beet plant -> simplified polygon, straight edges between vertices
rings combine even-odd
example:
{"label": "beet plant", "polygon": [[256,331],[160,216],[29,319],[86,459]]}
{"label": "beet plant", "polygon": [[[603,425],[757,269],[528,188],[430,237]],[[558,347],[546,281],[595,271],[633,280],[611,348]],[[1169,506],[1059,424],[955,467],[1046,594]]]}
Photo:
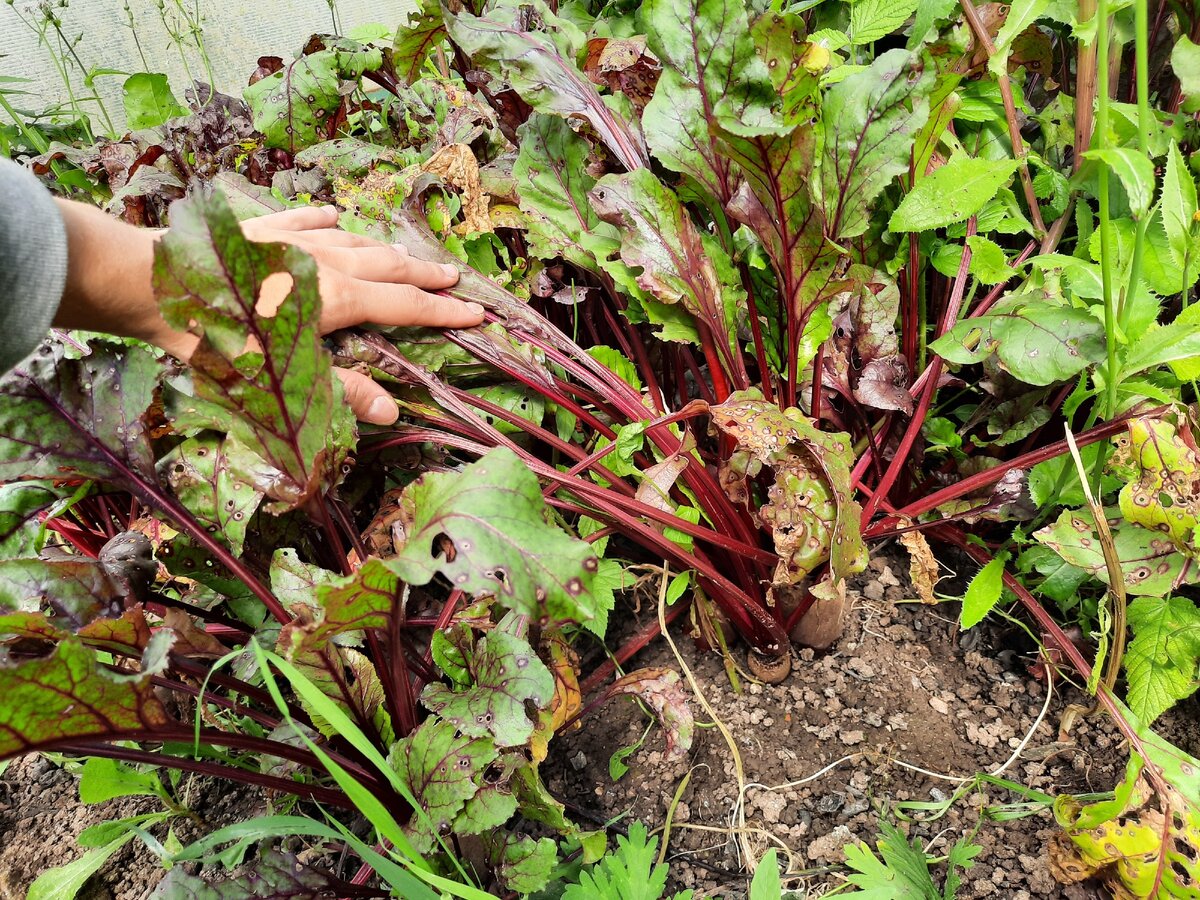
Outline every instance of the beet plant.
{"label": "beet plant", "polygon": [[[84,171],[119,215],[169,230],[159,243],[154,280],[167,320],[201,338],[189,366],[95,337],[61,334],[2,382],[0,461],[12,559],[2,563],[0,756],[50,748],[218,774],[368,816],[380,845],[351,841],[364,864],[408,897],[447,887],[442,874],[519,894],[544,888],[558,859],[596,860],[604,840],[574,824],[537,776],[552,737],[612,695],[638,694],[664,724],[669,753],[687,749],[693,727],[677,676],[658,669],[611,677],[657,634],[658,624],[619,632],[611,659],[581,671],[578,652],[605,633],[619,594],[647,573],[679,572],[665,589],[671,622],[686,615],[700,643],[726,653],[740,639],[758,675],[786,676],[794,641],[823,650],[841,635],[848,579],[865,568],[870,542],[902,540],[921,600],[938,602],[933,542],[981,565],[963,602],[965,628],[1014,598],[1033,619],[1051,665],[1082,680],[1132,742],[1131,776],[1112,810],[1060,803],[1064,855],[1144,896],[1181,896],[1195,880],[1197,797],[1180,783],[1191,765],[1143,727],[1196,688],[1197,451],[1191,423],[1200,341],[1194,310],[1198,207],[1194,176],[1200,16],[1176,5],[906,2],[839,4],[424,2],[385,48],[318,35],[293,60],[263,56],[242,101],[196,86],[186,115],[93,147],[35,147],[34,167],[70,185]],[[312,201],[336,204],[344,229],[403,244],[414,254],[462,268],[453,295],[483,305],[487,323],[472,330],[356,329],[321,337],[314,262],[298,249],[246,241],[237,220]],[[358,431],[343,402],[335,365],[369,373],[395,395],[401,424]],[[1160,839],[1104,857],[1095,833],[1116,818]],[[270,318],[254,308],[263,279],[290,276],[291,296]],[[295,817],[252,834],[346,835],[333,824]],[[457,860],[466,839],[482,846],[469,872]],[[1086,653],[1063,632],[1064,621],[1087,630]],[[1127,708],[1114,691],[1124,665]]]}

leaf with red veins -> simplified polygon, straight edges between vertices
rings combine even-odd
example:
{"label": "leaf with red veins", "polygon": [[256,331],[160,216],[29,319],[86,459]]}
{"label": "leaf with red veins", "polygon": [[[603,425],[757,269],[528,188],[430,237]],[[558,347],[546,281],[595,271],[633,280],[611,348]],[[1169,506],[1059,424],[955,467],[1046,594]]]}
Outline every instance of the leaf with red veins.
{"label": "leaf with red veins", "polygon": [[111,578],[97,561],[81,557],[77,559],[21,559],[0,561],[0,610],[27,611],[34,612],[45,609],[56,625],[69,630],[77,630],[98,617],[119,614],[122,607],[123,596]]}
{"label": "leaf with red veins", "polygon": [[0,665],[0,741],[0,759],[85,738],[117,740],[164,726],[172,721],[155,694],[149,675],[165,665],[165,648],[171,644],[167,634],[152,642],[146,653],[141,674],[117,675],[100,666],[93,652],[74,639],[61,642],[49,656],[9,666]]}
{"label": "leaf with red veins", "polygon": [[260,467],[256,456],[248,453],[233,440],[207,433],[183,442],[160,461],[159,467],[176,496],[208,532],[220,536],[236,555],[240,555],[248,525],[263,495],[255,486],[255,482],[241,476]]}
{"label": "leaf with red veins", "polygon": [[436,835],[448,833],[453,823],[469,801],[485,787],[485,772],[497,757],[497,751],[490,738],[462,735],[452,723],[432,717],[409,736],[393,746],[389,760],[400,778],[410,790],[425,815],[415,815],[408,826],[414,845],[420,853],[433,849]]}
{"label": "leaf with red veins", "polygon": [[525,638],[527,619],[510,613],[489,633],[480,639],[465,661],[471,680],[465,689],[455,690],[439,683],[431,683],[422,694],[422,702],[432,712],[455,725],[462,733],[471,736],[491,736],[499,748],[519,747],[528,743],[536,725],[525,711],[527,702],[539,709],[547,705],[554,695],[555,681],[549,670],[536,655]]}
{"label": "leaf with red veins", "polygon": [[[229,435],[276,471],[259,486],[272,501],[272,513],[294,508],[337,482],[354,434],[353,417],[334,378],[331,357],[323,346],[320,328],[321,303],[315,261],[296,246],[248,241],[226,202],[217,195],[183,200],[172,208],[172,229],[155,245],[154,286],[169,325],[198,334],[201,339],[190,360],[197,405],[189,420]],[[278,272],[291,277],[291,291],[271,317],[256,309],[264,281]],[[236,477],[255,476],[233,469]]]}
{"label": "leaf with red veins", "polygon": [[139,479],[153,479],[154,459],[146,416],[157,390],[163,367],[146,349],[123,347],[101,342],[93,343],[91,355],[78,359],[67,359],[62,345],[47,342],[0,381],[0,483],[32,479],[91,479],[126,488]]}

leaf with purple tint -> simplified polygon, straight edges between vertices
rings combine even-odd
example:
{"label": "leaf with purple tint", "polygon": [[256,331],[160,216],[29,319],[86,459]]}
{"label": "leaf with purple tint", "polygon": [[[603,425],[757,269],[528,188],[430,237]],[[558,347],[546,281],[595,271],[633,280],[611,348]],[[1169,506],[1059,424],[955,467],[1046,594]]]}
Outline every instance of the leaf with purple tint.
{"label": "leaf with purple tint", "polygon": [[555,683],[550,672],[533,651],[525,637],[526,618],[509,612],[496,628],[480,639],[464,662],[470,677],[467,688],[455,690],[439,683],[431,683],[422,694],[422,701],[429,710],[455,725],[462,733],[472,736],[490,735],[499,748],[520,747],[527,743],[536,726],[525,710],[527,702],[540,709],[548,704],[554,693]]}
{"label": "leaf with purple tint", "polygon": [[664,731],[666,742],[665,759],[677,759],[686,756],[691,747],[694,735],[694,721],[687,694],[682,685],[678,673],[669,669],[658,667],[648,667],[631,672],[615,682],[604,691],[602,702],[625,695],[638,697],[652,710]]}
{"label": "leaf with purple tint", "polygon": [[488,842],[490,859],[501,881],[508,890],[524,895],[535,893],[545,888],[549,881],[557,859],[557,847],[554,840],[546,837],[538,838],[502,831],[494,834]]}
{"label": "leaf with purple tint", "polygon": [[[227,204],[218,196],[196,196],[173,207],[173,228],[156,245],[154,283],[166,319],[176,328],[193,330],[201,339],[190,360],[197,403],[191,422],[207,419],[206,426],[227,433],[277,471],[259,484],[277,512],[297,506],[340,479],[342,463],[353,440],[353,419],[333,375],[330,356],[323,346],[319,326],[321,304],[315,262],[296,246],[247,241]],[[264,280],[276,273],[289,273],[293,288],[273,316],[264,316],[255,309]],[[253,474],[234,470],[234,476]]]}
{"label": "leaf with purple tint", "polygon": [[74,640],[61,641],[49,656],[13,665],[0,665],[0,694],[5,700],[0,706],[0,759],[85,738],[113,740],[136,733],[151,731],[171,721],[155,692],[149,675],[162,669],[171,640],[165,632],[147,648],[140,674],[115,674],[100,666],[93,652]]}
{"label": "leaf with purple tint", "polygon": [[420,0],[407,14],[406,21],[397,28],[392,49],[392,61],[398,76],[407,84],[411,85],[419,79],[423,68],[432,50],[446,39],[447,34],[439,0]]}
{"label": "leaf with purple tint", "polygon": [[269,898],[273,900],[309,900],[315,898],[344,896],[351,887],[348,883],[303,864],[291,853],[265,846],[252,856],[252,860],[232,877],[190,874],[183,866],[175,865],[162,880],[151,896],[173,900],[246,900],[250,898]]}
{"label": "leaf with purple tint", "polygon": [[80,359],[67,359],[62,345],[47,342],[0,381],[0,481],[84,478],[127,487],[137,479],[153,480],[154,460],[146,417],[162,374],[162,366],[146,349],[118,347],[102,341],[91,345],[92,354]]}
{"label": "leaf with purple tint", "polygon": [[642,116],[642,127],[655,158],[669,170],[690,176],[723,204],[733,196],[737,178],[713,134],[716,127],[747,136],[780,133],[788,129],[774,114],[778,99],[765,65],[756,53],[744,4],[716,0],[648,0],[639,10],[641,29],[647,36],[647,44],[664,66],[653,95]]}
{"label": "leaf with purple tint", "polygon": [[598,181],[589,196],[600,218],[616,226],[620,235],[620,261],[640,274],[636,276],[638,287],[662,303],[681,306],[713,335],[728,371],[737,352],[737,321],[746,295],[731,260],[717,242],[696,227],[683,203],[647,169],[620,175],[608,175]]}
{"label": "leaf with purple tint", "polygon": [[835,327],[833,339],[826,344],[824,383],[842,394],[872,408],[912,413],[914,400],[907,390],[908,374],[906,363],[900,355],[895,326],[899,315],[900,293],[895,281],[884,273],[867,266],[850,266],[846,276],[849,290],[837,296],[830,305]]}
{"label": "leaf with purple tint", "polygon": [[247,528],[263,494],[239,473],[252,472],[261,465],[257,458],[247,453],[234,440],[207,433],[181,443],[159,462],[160,469],[175,495],[209,533],[219,536],[237,556],[241,554]]}
{"label": "leaf with purple tint", "polygon": [[498,754],[491,740],[485,737],[472,737],[459,733],[453,724],[432,717],[408,737],[395,744],[389,756],[389,762],[427,815],[414,817],[408,827],[416,850],[426,852],[433,848],[437,835],[448,833],[453,823],[468,802],[486,787],[485,777],[488,768],[496,759]]}
{"label": "leaf with purple tint", "polygon": [[593,615],[592,583],[598,562],[589,545],[573,538],[545,521],[545,505],[537,478],[510,449],[497,448],[457,473],[427,473],[407,488],[400,502],[407,542],[386,565],[411,584],[426,584],[439,572],[457,588],[472,594],[493,594],[499,604],[540,621],[545,615],[555,620],[588,621]]}
{"label": "leaf with purple tint", "polygon": [[880,54],[868,68],[854,72],[828,90],[822,103],[821,122],[825,134],[817,184],[830,238],[837,241],[856,237],[866,231],[872,206],[884,189],[898,176],[908,172],[914,138],[929,116],[929,96],[936,80],[933,72],[916,56],[900,48]]}
{"label": "leaf with purple tint", "polygon": [[124,598],[117,584],[97,561],[81,557],[77,559],[20,559],[0,561],[0,611],[46,611],[56,625],[76,631],[96,618],[120,614]]}
{"label": "leaf with purple tint", "polygon": [[554,14],[546,4],[502,0],[492,5],[484,17],[476,17],[467,12],[451,13],[443,4],[443,11],[451,39],[469,56],[475,65],[508,83],[524,101],[538,111],[564,117],[578,117],[587,121],[621,163],[630,171],[647,165],[648,160],[641,136],[624,118],[606,105],[595,87],[578,69],[575,62],[584,49],[585,36],[575,24]]}
{"label": "leaf with purple tint", "polygon": [[300,57],[278,71],[247,87],[242,93],[253,114],[254,126],[264,134],[266,146],[293,151],[318,142],[327,136],[329,124],[345,98],[344,84],[380,67],[383,61],[381,51],[346,39],[338,39],[327,47]]}

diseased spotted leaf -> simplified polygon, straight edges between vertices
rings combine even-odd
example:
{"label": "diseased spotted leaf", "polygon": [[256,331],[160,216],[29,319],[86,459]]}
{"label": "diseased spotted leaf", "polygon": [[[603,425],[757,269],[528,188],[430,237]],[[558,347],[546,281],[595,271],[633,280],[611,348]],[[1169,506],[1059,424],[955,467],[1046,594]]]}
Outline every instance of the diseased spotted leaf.
{"label": "diseased spotted leaf", "polygon": [[[1200,580],[1200,570],[1195,561],[1181,553],[1171,539],[1158,532],[1124,521],[1113,508],[1105,512],[1113,536],[1127,591],[1136,595],[1166,595],[1182,585]],[[1108,574],[1094,520],[1089,510],[1064,510],[1053,524],[1035,532],[1034,537],[1057,553],[1067,562],[1108,583]]]}
{"label": "diseased spotted leaf", "polygon": [[1200,549],[1196,542],[1196,530],[1200,520],[1200,458],[1191,442],[1185,441],[1174,425],[1167,421],[1144,418],[1129,419],[1129,451],[1138,477],[1123,487],[1119,496],[1120,511],[1129,522],[1156,533],[1164,534],[1172,541],[1176,549],[1193,560],[1200,558]]}
{"label": "diseased spotted leaf", "polygon": [[918,181],[893,214],[889,222],[889,229],[898,232],[925,231],[964,221],[978,213],[1010,178],[1018,165],[1017,160],[995,160],[957,155],[931,174]]}
{"label": "diseased spotted leaf", "polygon": [[230,438],[222,439],[210,433],[186,440],[158,462],[160,469],[176,496],[206,530],[221,537],[236,555],[240,555],[248,525],[263,495],[251,482],[240,476],[261,467],[261,462]]}
{"label": "diseased spotted leaf", "polygon": [[642,29],[650,48],[663,66],[653,97],[643,112],[642,127],[656,160],[671,171],[691,176],[722,204],[729,201],[736,187],[733,173],[713,134],[715,128],[730,130],[746,136],[780,133],[787,129],[774,113],[778,100],[763,62],[756,54],[745,5],[718,0],[648,0],[638,9]]}
{"label": "diseased spotted leaf", "polygon": [[1019,44],[1021,37],[1046,11],[1050,0],[1016,0],[1010,7],[1007,15],[995,36],[994,44],[995,50],[988,60],[989,70],[998,76],[1008,72],[1010,57]]}
{"label": "diseased spotted leaf", "polygon": [[301,863],[292,853],[265,846],[252,855],[251,860],[232,877],[224,876],[210,880],[201,875],[189,874],[185,867],[176,865],[165,876],[151,896],[160,900],[248,900],[256,898],[307,900],[313,898],[339,896],[348,883]]}
{"label": "diseased spotted leaf", "polygon": [[[154,282],[167,321],[179,329],[193,329],[201,338],[190,360],[197,403],[188,420],[228,434],[276,470],[273,478],[232,468],[233,477],[253,478],[277,512],[293,508],[337,481],[353,437],[353,415],[342,400],[340,382],[333,377],[331,357],[322,344],[319,325],[321,303],[314,260],[292,245],[249,242],[222,198],[195,196],[172,207],[172,229],[156,244]],[[262,282],[278,271],[290,274],[293,288],[273,316],[264,316],[256,309]]]}
{"label": "diseased spotted leaf", "polygon": [[417,81],[432,50],[446,39],[446,30],[439,0],[422,0],[407,12],[407,20],[396,29],[391,58],[397,74],[409,85]]}
{"label": "diseased spotted leaf", "polygon": [[963,320],[930,345],[931,349],[949,362],[961,365],[980,362],[994,353],[1002,367],[1016,378],[1028,384],[1042,386],[1072,378],[1088,366],[1104,359],[1106,349],[1103,324],[1087,311],[1046,301],[1036,293],[1012,295],[998,303],[985,315]]}
{"label": "diseased spotted leaf", "polygon": [[252,112],[254,127],[264,134],[267,146],[285,149],[291,152],[318,142],[328,135],[328,125],[344,99],[343,83],[379,68],[382,63],[382,51],[344,39],[339,39],[330,46],[302,56],[245,89],[243,95]]}
{"label": "diseased spotted leaf", "polygon": [[914,137],[929,116],[929,97],[936,79],[917,56],[899,48],[880,54],[868,68],[851,74],[827,91],[821,110],[824,144],[820,162],[819,195],[827,223],[827,233],[833,240],[845,240],[862,234],[868,227],[871,208],[880,194],[898,176],[908,171]]}
{"label": "diseased spotted leaf", "polygon": [[319,566],[302,561],[295,550],[291,548],[283,548],[276,551],[272,556],[269,574],[271,590],[286,608],[298,603],[314,608],[318,607],[318,590],[336,579],[334,574]]}
{"label": "diseased spotted leaf", "polygon": [[[565,117],[577,116],[586,120],[624,166],[631,171],[647,164],[646,150],[640,134],[620,115],[603,102],[595,86],[580,72],[575,63],[586,43],[583,33],[575,24],[553,13],[545,2],[520,3],[515,0],[502,0],[490,7],[485,16],[477,17],[465,11],[453,13],[443,4],[443,14],[452,40],[481,68],[508,82],[524,101],[538,111]],[[529,6],[534,8],[545,30],[533,30]]]}
{"label": "diseased spotted leaf", "polygon": [[491,736],[498,748],[518,747],[527,743],[536,725],[525,712],[527,702],[539,709],[548,704],[554,694],[555,682],[550,672],[533,651],[524,636],[527,625],[524,617],[510,612],[497,626],[480,640],[465,660],[465,667],[470,677],[466,687],[456,689],[437,683],[429,684],[420,698],[426,707],[470,736]]}
{"label": "diseased spotted leaf", "polygon": [[44,609],[58,626],[75,631],[96,618],[120,614],[124,598],[119,585],[97,561],[81,557],[77,559],[17,559],[0,561],[0,611],[17,611],[36,612]]}
{"label": "diseased spotted leaf", "polygon": [[507,832],[500,832],[492,836],[489,842],[490,858],[502,882],[509,890],[524,895],[531,894],[546,888],[557,860],[557,847],[554,840],[546,837],[535,839],[531,837]]}
{"label": "diseased spotted leaf", "polygon": [[1197,673],[1200,666],[1200,609],[1191,598],[1177,596],[1165,597],[1144,597],[1136,598],[1128,607],[1128,621],[1133,634],[1123,659],[1128,683],[1127,702],[1139,721],[1148,726],[1161,714],[1196,691],[1200,684]]}
{"label": "diseased spotted leaf", "polygon": [[472,737],[459,733],[453,724],[435,717],[427,720],[412,734],[395,744],[389,756],[389,761],[402,781],[409,789],[426,815],[414,817],[408,827],[414,845],[420,853],[432,849],[438,834],[446,833],[467,802],[485,788],[485,772],[497,757],[497,751],[491,740],[485,737]]}
{"label": "diseased spotted leaf", "polygon": [[458,473],[427,473],[407,488],[401,501],[407,544],[386,564],[410,584],[424,584],[440,572],[456,587],[473,594],[494,594],[500,604],[537,620],[548,614],[551,618],[584,622],[593,616],[592,582],[598,563],[589,546],[545,522],[543,496],[537,479],[512,451],[500,447]]}
{"label": "diseased spotted leaf", "polygon": [[146,416],[162,373],[162,366],[147,350],[99,342],[92,344],[90,356],[69,360],[61,344],[48,342],[0,380],[0,481],[81,478],[127,487],[133,478],[153,480],[154,466]]}
{"label": "diseased spotted leaf", "polygon": [[165,651],[170,645],[170,635],[163,631],[147,649],[140,674],[117,675],[98,665],[94,652],[73,639],[61,641],[49,656],[11,665],[0,664],[0,694],[5,698],[0,707],[0,759],[84,738],[114,740],[165,725],[171,720],[155,693],[150,675],[159,672],[165,663]]}

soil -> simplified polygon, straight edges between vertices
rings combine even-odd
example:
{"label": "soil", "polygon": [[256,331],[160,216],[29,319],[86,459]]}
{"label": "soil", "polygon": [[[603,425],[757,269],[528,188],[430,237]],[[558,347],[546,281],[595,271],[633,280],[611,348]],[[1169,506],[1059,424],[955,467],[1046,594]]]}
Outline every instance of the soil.
{"label": "soil", "polygon": [[[1111,790],[1124,773],[1127,755],[1123,741],[1103,716],[1075,724],[1068,741],[1058,742],[1059,723],[1066,705],[1084,699],[1074,688],[1056,686],[1047,708],[1045,677],[1031,674],[1032,644],[1023,631],[988,625],[962,633],[956,624],[957,606],[913,603],[906,566],[880,554],[854,583],[844,637],[825,655],[800,650],[789,678],[777,686],[743,682],[741,695],[734,692],[718,655],[698,653],[690,640],[675,642],[716,714],[736,738],[747,784],[745,815],[750,846],[759,854],[772,844],[789,860],[790,884],[799,896],[816,897],[843,882],[843,847],[850,841],[875,841],[882,811],[902,802],[939,802],[954,793],[958,783],[913,770],[960,778],[997,770],[1012,758],[1003,777],[1051,795]],[[631,770],[614,784],[608,772],[612,753],[639,740],[649,720],[635,703],[619,699],[601,715],[589,716],[580,731],[558,739],[560,763],[546,772],[551,792],[576,804],[575,815],[593,825],[621,818],[660,827],[685,775],[692,774],[674,812],[667,857],[674,889],[693,888],[699,897],[741,898],[748,883],[727,830],[738,791],[732,755],[717,728],[698,728],[691,753],[675,763],[664,759],[662,736],[652,729],[643,748],[625,759]],[[989,786],[970,793],[935,821],[905,826],[935,855],[944,855],[959,837],[979,827],[974,839],[982,848],[957,895],[960,900],[980,898],[1084,900],[1108,896],[1099,885],[1058,886],[1046,866],[1047,846],[1057,830],[1049,810],[1004,823],[982,818],[981,810],[1022,799]],[[1156,722],[1156,730],[1193,755],[1200,754],[1200,715],[1194,698]],[[627,666],[678,666],[664,641],[656,641]],[[630,631],[656,616],[652,600],[636,615],[625,616]],[[697,722],[708,718],[697,706]]]}
{"label": "soil", "polygon": [[[939,802],[955,792],[957,779],[1004,768],[1004,777],[1050,795],[1111,790],[1123,773],[1127,756],[1122,740],[1103,717],[1078,722],[1066,742],[1058,741],[1059,721],[1067,704],[1082,698],[1071,686],[1056,686],[1047,707],[1045,678],[1031,673],[1032,645],[1021,629],[987,625],[961,633],[953,605],[926,606],[911,601],[906,564],[883,553],[854,584],[848,599],[846,634],[830,652],[800,651],[789,678],[776,686],[745,682],[736,694],[718,656],[701,653],[677,635],[677,644],[714,711],[735,737],[745,769],[747,841],[760,854],[771,842],[787,859],[796,896],[818,897],[843,881],[843,847],[852,840],[874,841],[881,816],[898,802]],[[625,758],[630,771],[614,783],[608,771],[611,754],[638,741],[648,721],[636,703],[618,699],[600,715],[587,716],[581,729],[556,740],[544,771],[547,785],[585,826],[638,819],[660,827],[685,775],[692,774],[674,812],[669,842],[672,887],[730,900],[744,897],[747,883],[727,828],[738,790],[731,754],[718,729],[700,726],[686,759],[665,761],[662,736],[653,727],[643,747]],[[0,780],[0,900],[19,900],[36,874],[80,855],[74,839],[89,824],[157,809],[156,800],[126,799],[89,807],[79,803],[76,776],[40,757],[16,761]],[[957,898],[1099,900],[1107,895],[1096,885],[1058,886],[1049,874],[1045,853],[1056,828],[1048,809],[1012,821],[993,821],[981,812],[1021,799],[993,786],[967,794],[938,819],[904,826],[934,854],[943,855],[960,836],[972,833],[982,848]],[[86,900],[145,900],[164,873],[156,858],[136,838],[111,859],[80,896]],[[205,821],[203,828],[186,819],[174,820],[177,835],[185,843],[207,830],[263,812],[267,798],[206,779],[192,779],[189,804]],[[1200,713],[1194,698],[1160,719],[1155,729],[1193,755],[1200,755]],[[628,666],[678,666],[665,642],[658,639]],[[612,617],[630,632],[654,618],[654,603]],[[697,722],[708,719],[697,705]]]}

